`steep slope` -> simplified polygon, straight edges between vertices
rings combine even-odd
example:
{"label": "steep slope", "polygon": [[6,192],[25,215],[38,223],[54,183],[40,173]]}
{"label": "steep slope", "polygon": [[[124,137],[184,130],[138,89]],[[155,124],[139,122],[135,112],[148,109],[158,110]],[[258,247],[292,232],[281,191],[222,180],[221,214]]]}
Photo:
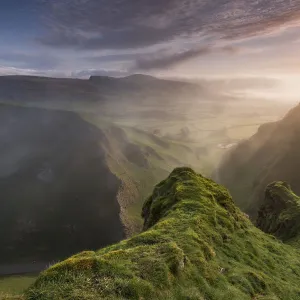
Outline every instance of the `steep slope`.
{"label": "steep slope", "polygon": [[256,134],[248,140],[241,143],[225,157],[218,171],[218,181],[228,187],[238,205],[253,217],[255,217],[258,209],[264,198],[264,192],[265,188],[270,182],[277,181],[284,181],[288,182],[296,193],[300,195],[300,187],[299,183],[300,169],[300,104],[287,114],[281,121],[267,124],[261,126]]}
{"label": "steep slope", "polygon": [[137,128],[124,126],[121,127],[102,120],[101,116],[93,114],[85,114],[81,116],[86,120],[99,128],[104,134],[106,138],[106,143],[102,144],[105,151],[107,164],[109,168],[122,182],[122,186],[118,194],[118,198],[121,208],[121,216],[127,235],[140,232],[142,228],[142,219],[140,215],[144,199],[150,195],[154,185],[163,179],[177,166],[194,165],[198,162],[197,154],[186,145],[163,139],[153,134],[144,131]]}
{"label": "steep slope", "polygon": [[[123,128],[102,120],[97,116],[87,114],[81,117],[75,113],[6,105],[0,105],[0,238],[2,242],[0,250],[0,274],[11,273],[41,270],[49,260],[59,259],[85,249],[95,249],[118,241],[126,235],[141,231],[142,221],[140,213],[144,198],[149,195],[154,184],[162,179],[176,166],[184,165],[190,160],[196,159],[195,155],[188,147],[163,140],[152,134],[128,127]],[[31,266],[32,261],[38,262]],[[180,159],[175,158],[180,154]]]}
{"label": "steep slope", "polygon": [[103,299],[207,299],[211,300],[228,299],[266,299],[282,299],[295,300],[300,298],[299,278],[300,274],[300,252],[292,247],[285,245],[254,227],[245,215],[236,208],[230,196],[225,188],[197,174],[189,168],[180,168],[174,170],[167,179],[156,186],[151,197],[146,201],[143,208],[144,232],[118,244],[94,252],[90,251],[80,253],[54,266],[42,273],[34,285],[26,292],[25,300],[76,299],[86,300]]}
{"label": "steep slope", "polygon": [[284,182],[274,182],[266,187],[265,200],[258,213],[256,224],[262,231],[273,235],[287,243],[300,247],[300,198],[296,195],[293,192],[288,184]]}
{"label": "steep slope", "polygon": [[15,262],[49,261],[51,259],[61,258],[86,248],[97,248],[118,241],[124,236],[123,227],[119,218],[120,209],[117,200],[117,196],[121,183],[119,179],[109,170],[106,161],[105,151],[100,144],[105,142],[105,135],[94,126],[86,122],[77,115],[73,113],[0,105],[0,238],[1,242],[0,253],[0,263]]}

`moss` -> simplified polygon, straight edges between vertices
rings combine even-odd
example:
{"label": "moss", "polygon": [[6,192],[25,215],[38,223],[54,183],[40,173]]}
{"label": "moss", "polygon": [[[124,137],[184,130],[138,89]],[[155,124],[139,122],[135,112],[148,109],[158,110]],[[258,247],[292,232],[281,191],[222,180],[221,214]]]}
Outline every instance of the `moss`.
{"label": "moss", "polygon": [[274,182],[267,186],[265,193],[265,200],[258,213],[257,226],[267,233],[272,234],[286,242],[292,241],[293,242],[299,238],[300,238],[300,198],[293,193],[288,183],[284,182]]}
{"label": "moss", "polygon": [[143,207],[144,225],[144,232],[118,244],[93,252],[84,252],[54,266],[42,273],[36,282],[26,293],[26,300],[68,300],[81,299],[85,300],[112,299],[173,299],[183,300],[204,299],[211,300],[228,299],[232,300],[255,299],[275,300],[280,299],[297,300],[300,296],[299,277],[300,267],[298,250],[282,243],[254,227],[246,216],[235,206],[231,197],[225,188],[202,176],[197,174],[191,168],[178,168],[173,171],[168,178],[157,185]]}
{"label": "moss", "polygon": [[3,300],[24,300],[23,296],[20,295],[16,296],[18,295],[14,295],[2,294],[0,291],[0,299]]}

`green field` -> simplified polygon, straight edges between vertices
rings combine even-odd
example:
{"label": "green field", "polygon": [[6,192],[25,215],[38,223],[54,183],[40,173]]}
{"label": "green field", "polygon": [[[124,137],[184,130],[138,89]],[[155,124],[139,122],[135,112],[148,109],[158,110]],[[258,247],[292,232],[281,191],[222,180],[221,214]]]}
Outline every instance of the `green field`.
{"label": "green field", "polygon": [[0,299],[10,299],[7,297],[14,296],[19,296],[23,294],[24,290],[25,290],[36,280],[37,276],[38,275],[21,275],[19,276],[0,277]]}

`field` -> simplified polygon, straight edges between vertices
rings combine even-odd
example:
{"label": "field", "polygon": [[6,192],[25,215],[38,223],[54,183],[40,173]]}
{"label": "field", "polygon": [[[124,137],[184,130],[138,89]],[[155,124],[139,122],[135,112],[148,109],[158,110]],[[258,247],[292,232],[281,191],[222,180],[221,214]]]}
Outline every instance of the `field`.
{"label": "field", "polygon": [[29,287],[36,279],[38,275],[21,275],[19,276],[0,277],[0,299],[5,299],[5,297],[12,296],[22,295],[23,291]]}

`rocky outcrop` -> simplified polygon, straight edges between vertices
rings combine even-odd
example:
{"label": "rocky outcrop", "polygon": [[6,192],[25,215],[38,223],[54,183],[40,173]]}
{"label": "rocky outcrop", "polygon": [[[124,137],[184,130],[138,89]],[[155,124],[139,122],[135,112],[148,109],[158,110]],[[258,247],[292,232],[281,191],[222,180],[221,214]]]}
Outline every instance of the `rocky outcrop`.
{"label": "rocky outcrop", "polygon": [[258,216],[256,224],[260,229],[269,234],[271,234],[279,238],[284,241],[288,241],[300,235],[300,198],[293,193],[290,186],[285,182],[274,182],[266,188],[264,204],[263,204],[258,213]]}

